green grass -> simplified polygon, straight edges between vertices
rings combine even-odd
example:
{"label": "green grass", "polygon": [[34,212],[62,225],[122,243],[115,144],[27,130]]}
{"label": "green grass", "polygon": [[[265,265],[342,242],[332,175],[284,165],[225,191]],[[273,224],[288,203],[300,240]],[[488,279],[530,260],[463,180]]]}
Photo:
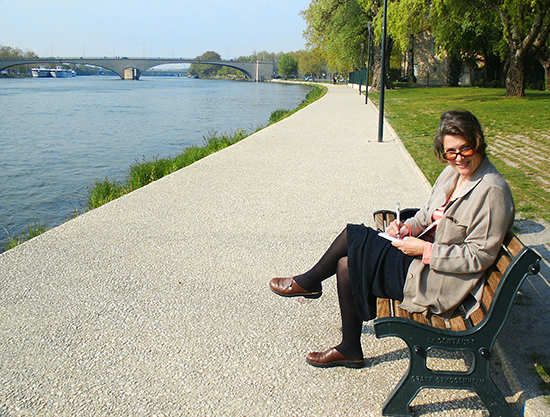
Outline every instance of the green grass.
{"label": "green grass", "polygon": [[[385,115],[420,168],[432,184],[445,166],[436,160],[432,148],[432,141],[438,126],[440,113],[452,109],[469,110],[478,117],[483,127],[488,145],[488,153],[491,160],[508,181],[513,192],[517,210],[522,218],[540,218],[550,221],[550,136],[550,92],[528,90],[525,98],[506,98],[504,89],[460,88],[412,88],[386,91],[385,102]],[[379,94],[373,93],[368,96],[378,105]]]}
{"label": "green grass", "polygon": [[529,359],[533,362],[533,372],[536,379],[537,384],[547,403],[550,405],[550,368],[548,358],[543,354],[535,353],[530,355]]}
{"label": "green grass", "polygon": [[111,181],[107,179],[95,182],[93,187],[89,188],[88,209],[93,209],[101,206],[121,196],[144,186],[191,164],[209,155],[227,147],[247,137],[248,133],[243,130],[238,130],[231,134],[212,132],[203,138],[204,147],[189,147],[181,154],[175,157],[139,161],[130,166],[128,177],[124,182]]}
{"label": "green grass", "polygon": [[36,221],[33,226],[29,225],[27,233],[17,237],[12,237],[7,231],[9,239],[8,243],[5,245],[5,249],[8,250],[13,248],[21,244],[26,241],[31,239],[47,231],[47,228]]}

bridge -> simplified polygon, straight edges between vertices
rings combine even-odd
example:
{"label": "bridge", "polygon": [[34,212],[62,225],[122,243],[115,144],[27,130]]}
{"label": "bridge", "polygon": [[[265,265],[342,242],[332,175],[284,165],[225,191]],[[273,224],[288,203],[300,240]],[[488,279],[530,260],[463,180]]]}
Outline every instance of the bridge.
{"label": "bridge", "polygon": [[138,80],[145,71],[156,66],[167,64],[205,64],[223,66],[234,68],[241,71],[251,80],[257,82],[271,80],[273,74],[277,69],[275,61],[241,61],[223,60],[217,61],[177,58],[138,58],[116,57],[110,58],[106,57],[102,58],[73,58],[51,57],[49,58],[5,59],[0,59],[0,71],[13,66],[22,65],[31,65],[52,63],[57,64],[73,64],[90,65],[100,67],[112,71],[125,80]]}

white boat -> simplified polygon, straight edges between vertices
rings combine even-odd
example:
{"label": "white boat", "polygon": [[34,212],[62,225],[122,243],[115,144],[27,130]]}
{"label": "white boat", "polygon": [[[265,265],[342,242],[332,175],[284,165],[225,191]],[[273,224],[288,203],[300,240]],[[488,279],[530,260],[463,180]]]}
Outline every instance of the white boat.
{"label": "white boat", "polygon": [[54,69],[47,68],[43,66],[38,67],[40,68],[32,68],[31,71],[33,77],[44,78],[52,77],[55,78],[68,78],[73,77],[77,74],[73,69],[68,69],[58,66]]}
{"label": "white boat", "polygon": [[45,68],[44,66],[40,66],[39,68],[33,68],[31,69],[32,75],[33,77],[37,77],[41,78],[50,77],[52,76],[49,68]]}
{"label": "white boat", "polygon": [[61,66],[57,66],[55,69],[51,69],[50,72],[52,77],[57,78],[68,78],[73,77],[77,74],[71,69],[62,68]]}

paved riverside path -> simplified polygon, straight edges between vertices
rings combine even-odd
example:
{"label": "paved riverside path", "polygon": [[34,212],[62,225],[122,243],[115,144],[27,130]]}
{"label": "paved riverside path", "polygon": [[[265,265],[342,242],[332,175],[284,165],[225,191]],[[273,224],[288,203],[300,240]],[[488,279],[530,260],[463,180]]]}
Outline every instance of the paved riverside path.
{"label": "paved riverside path", "polygon": [[[304,359],[310,350],[324,350],[340,341],[340,320],[334,279],[327,281],[320,300],[287,299],[274,295],[268,288],[269,278],[299,273],[311,266],[348,222],[372,224],[372,211],[382,208],[421,206],[430,190],[397,139],[386,129],[385,143],[377,143],[378,113],[353,89],[330,85],[328,95],[292,116],[224,150],[100,208],[80,216],[0,256],[0,416],[325,416],[380,415],[381,404],[408,366],[405,344],[397,339],[376,340],[371,322],[364,326],[363,345],[368,362],[366,369],[320,369],[309,366]],[[413,404],[420,415],[455,416],[483,416],[485,410],[475,395],[459,392],[437,396],[423,395]]]}

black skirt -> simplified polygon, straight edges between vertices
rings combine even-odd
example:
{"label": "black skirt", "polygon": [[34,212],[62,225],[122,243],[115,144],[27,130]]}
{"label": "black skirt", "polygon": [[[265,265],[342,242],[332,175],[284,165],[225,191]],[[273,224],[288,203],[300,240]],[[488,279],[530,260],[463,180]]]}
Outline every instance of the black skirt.
{"label": "black skirt", "polygon": [[355,307],[359,318],[365,321],[376,318],[376,298],[389,298],[403,301],[403,290],[409,266],[414,258],[406,255],[392,245],[390,241],[379,236],[377,231],[363,225],[347,224],[347,231],[349,276]]}

